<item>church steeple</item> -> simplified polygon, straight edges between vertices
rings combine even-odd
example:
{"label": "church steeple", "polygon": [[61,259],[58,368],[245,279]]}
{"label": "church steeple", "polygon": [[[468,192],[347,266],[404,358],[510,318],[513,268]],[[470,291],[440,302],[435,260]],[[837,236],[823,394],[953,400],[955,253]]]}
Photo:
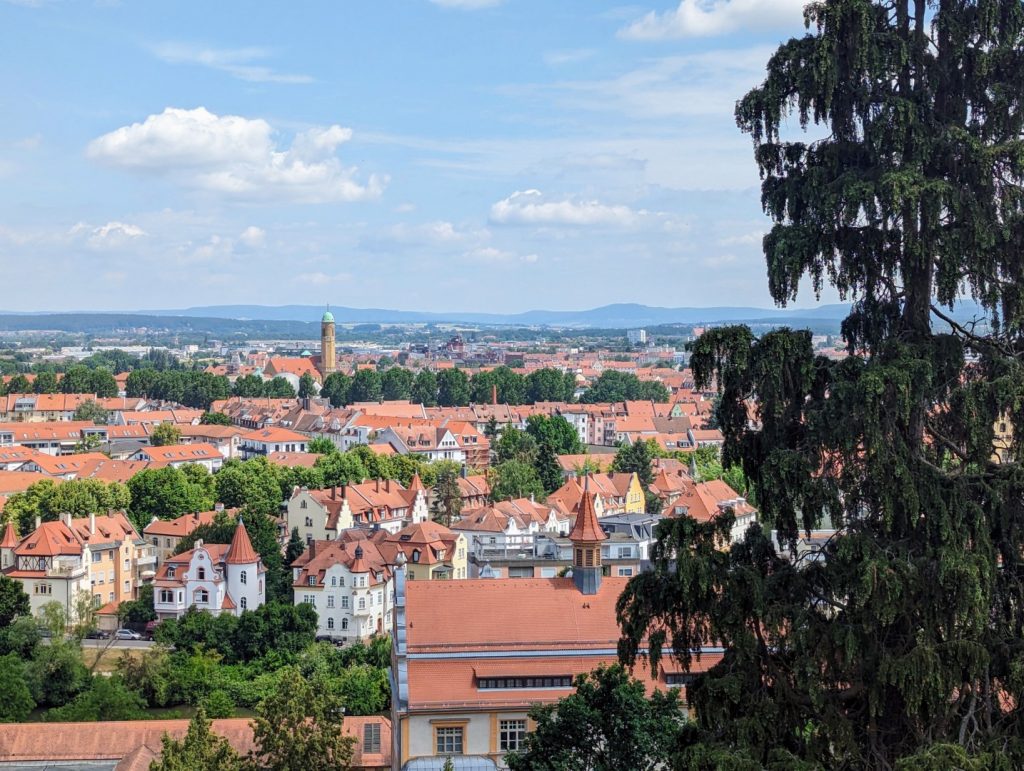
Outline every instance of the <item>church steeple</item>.
{"label": "church steeple", "polygon": [[573,547],[573,579],[577,588],[582,594],[589,595],[595,594],[599,591],[603,569],[602,564],[601,543],[608,538],[599,524],[594,505],[594,495],[589,494],[589,474],[585,477],[583,493],[577,508],[576,520],[568,537]]}

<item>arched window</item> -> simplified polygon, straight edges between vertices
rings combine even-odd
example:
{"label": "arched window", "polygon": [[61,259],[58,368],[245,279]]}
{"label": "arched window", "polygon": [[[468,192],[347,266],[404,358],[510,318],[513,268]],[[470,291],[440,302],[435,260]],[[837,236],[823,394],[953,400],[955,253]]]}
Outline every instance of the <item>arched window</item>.
{"label": "arched window", "polygon": [[327,623],[327,628],[333,630],[335,625],[334,623],[334,619],[332,618],[328,618]]}
{"label": "arched window", "polygon": [[342,630],[347,630],[348,628],[348,619],[343,617],[342,622]]}
{"label": "arched window", "polygon": [[336,576],[332,576],[331,581],[331,586],[333,587],[337,586],[337,578]]}
{"label": "arched window", "polygon": [[240,607],[243,611],[247,609],[247,598],[243,597],[240,600]]}
{"label": "arched window", "polygon": [[412,556],[411,560],[413,563],[417,563],[420,561],[421,551],[415,548],[412,552]]}
{"label": "arched window", "polygon": [[247,584],[247,572],[248,571],[242,570],[240,574],[240,581],[242,585]]}
{"label": "arched window", "polygon": [[199,567],[197,570],[197,580],[205,580],[206,576],[206,571],[204,567]]}

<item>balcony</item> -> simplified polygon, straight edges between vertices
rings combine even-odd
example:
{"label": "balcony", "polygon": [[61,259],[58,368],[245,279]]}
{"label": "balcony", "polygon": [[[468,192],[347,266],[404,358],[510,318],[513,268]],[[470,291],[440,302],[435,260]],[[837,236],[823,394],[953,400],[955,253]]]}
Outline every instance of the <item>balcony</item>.
{"label": "balcony", "polygon": [[155,565],[156,561],[156,555],[151,553],[145,555],[141,555],[136,558],[136,565],[141,568],[141,567],[149,565]]}

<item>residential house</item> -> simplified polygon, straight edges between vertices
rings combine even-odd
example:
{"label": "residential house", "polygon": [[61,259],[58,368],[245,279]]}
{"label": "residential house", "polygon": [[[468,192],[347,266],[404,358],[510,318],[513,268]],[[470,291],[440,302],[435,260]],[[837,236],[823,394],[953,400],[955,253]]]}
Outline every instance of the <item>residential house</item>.
{"label": "residential house", "polygon": [[166,559],[172,556],[183,538],[189,535],[199,526],[212,524],[218,515],[222,513],[233,519],[238,514],[238,509],[225,509],[223,504],[217,504],[213,510],[202,512],[190,512],[170,520],[163,520],[153,517],[149,524],[143,529],[143,537],[150,543],[154,550],[157,566],[162,565]]}
{"label": "residential house", "polygon": [[166,559],[157,572],[154,590],[154,608],[159,619],[180,617],[191,607],[208,611],[214,615],[225,613],[240,615],[243,611],[256,609],[266,601],[265,568],[259,555],[253,547],[243,522],[239,520],[230,544],[206,544],[200,539],[191,550]]}
{"label": "residential house", "polygon": [[553,505],[560,505],[569,511],[576,510],[584,496],[585,489],[589,487],[590,492],[597,495],[596,506],[599,517],[628,513],[642,513],[645,509],[645,497],[643,489],[635,473],[592,473],[584,477],[582,484],[578,478],[568,479],[564,485],[549,496],[547,501]]}
{"label": "residential house", "polygon": [[38,614],[42,606],[50,602],[59,602],[64,609],[67,618],[72,621],[76,620],[80,601],[87,601],[91,594],[89,565],[85,562],[83,544],[64,520],[38,523],[34,531],[15,543],[13,525],[9,523],[0,546],[0,563],[8,565],[3,571],[5,575],[20,582],[30,601],[30,610],[33,615]]}
{"label": "residential house", "polygon": [[111,604],[115,608],[121,602],[137,599],[140,586],[155,579],[156,557],[153,547],[142,538],[123,512],[112,512],[106,515],[91,514],[87,517],[73,518],[64,514],[64,521],[71,529],[83,547],[83,559],[88,568],[90,589],[94,606],[99,609]]}
{"label": "residential house", "polygon": [[130,459],[148,462],[150,468],[157,468],[169,466],[176,468],[190,464],[201,465],[211,473],[220,469],[224,461],[224,457],[216,447],[210,444],[202,443],[155,446],[140,448]]}
{"label": "residential house", "polygon": [[306,436],[297,432],[286,428],[268,427],[243,434],[240,440],[240,450],[242,458],[247,459],[258,456],[266,456],[275,452],[308,452],[308,440]]}
{"label": "residential house", "polygon": [[324,490],[310,490],[306,488],[296,488],[287,502],[287,528],[289,533],[297,528],[302,539],[307,543],[316,540],[335,540],[345,530],[355,527],[369,530],[378,529],[393,533],[405,526],[426,520],[430,515],[425,488],[416,476],[408,489],[395,480],[378,480],[334,487]]}
{"label": "residential house", "polygon": [[390,565],[408,564],[407,578],[411,581],[438,581],[456,579],[466,579],[468,575],[468,547],[466,536],[428,519],[407,526],[395,533],[380,531],[372,532],[369,537],[376,542],[381,553]]}
{"label": "residential house", "polygon": [[317,637],[343,643],[367,640],[374,635],[387,633],[391,628],[393,597],[392,571],[375,543],[359,532],[356,536],[326,541],[312,541],[305,552],[292,565],[294,602],[314,605],[318,619]]}

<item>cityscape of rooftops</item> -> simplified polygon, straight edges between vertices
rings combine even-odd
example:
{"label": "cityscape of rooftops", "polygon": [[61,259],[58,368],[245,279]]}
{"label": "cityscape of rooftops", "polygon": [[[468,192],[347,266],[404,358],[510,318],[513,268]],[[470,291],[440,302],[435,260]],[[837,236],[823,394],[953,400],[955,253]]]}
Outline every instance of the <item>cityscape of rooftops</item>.
{"label": "cityscape of rooftops", "polygon": [[0,365],[0,769],[120,771],[703,771],[1024,769],[1024,478],[1020,465],[1024,410],[1024,0],[638,0],[420,0],[145,2],[138,0],[0,0]]}

